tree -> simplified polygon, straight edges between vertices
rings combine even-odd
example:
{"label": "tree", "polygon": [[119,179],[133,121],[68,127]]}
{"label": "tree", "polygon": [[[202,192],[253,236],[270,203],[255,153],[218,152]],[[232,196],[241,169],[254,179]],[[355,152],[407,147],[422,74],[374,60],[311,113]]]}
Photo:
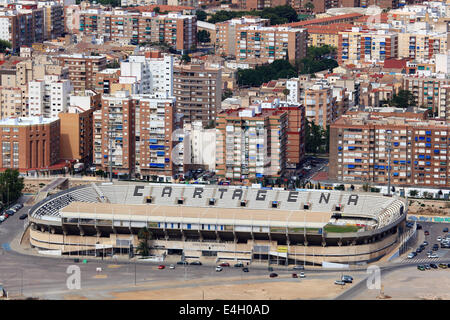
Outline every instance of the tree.
{"label": "tree", "polygon": [[201,43],[207,43],[211,42],[210,34],[211,33],[206,30],[199,30],[197,34],[198,41]]}
{"label": "tree", "polygon": [[225,89],[222,94],[222,101],[228,98],[233,96],[233,94],[232,90],[228,89]]}
{"label": "tree", "polygon": [[394,107],[405,108],[416,106],[415,98],[413,94],[413,93],[408,90],[400,90],[397,95],[395,93],[391,100],[389,100],[389,105]]}
{"label": "tree", "polygon": [[196,13],[198,22],[199,21],[206,21],[207,17],[207,13],[205,11],[201,10],[197,10]]}
{"label": "tree", "polygon": [[290,94],[290,90],[286,88],[284,89],[283,90],[283,94],[284,94],[286,99],[288,98],[286,97]]}
{"label": "tree", "polygon": [[20,176],[18,170],[6,169],[6,171],[0,174],[0,193],[1,201],[4,205],[8,206],[9,204],[14,202],[18,200],[22,194],[22,191],[24,187],[24,178]]}
{"label": "tree", "polygon": [[138,239],[140,240],[137,249],[136,248],[137,253],[143,256],[148,256],[150,252],[149,242],[153,237],[152,232],[146,227],[143,228],[138,231]]}
{"label": "tree", "polygon": [[107,64],[106,67],[107,68],[120,68],[120,64],[117,60],[113,60],[113,61]]}
{"label": "tree", "polygon": [[8,50],[6,49],[11,49],[11,43],[5,40],[0,40],[0,53],[4,53]]}
{"label": "tree", "polygon": [[305,8],[307,11],[307,12],[311,13],[314,9],[315,7],[313,3],[311,2],[309,2],[305,4]]}
{"label": "tree", "polygon": [[181,61],[186,64],[192,61],[191,60],[191,59],[189,55],[187,54],[183,54],[181,58]]}
{"label": "tree", "polygon": [[161,11],[159,7],[155,7],[153,10],[154,13],[159,14]]}
{"label": "tree", "polygon": [[409,194],[411,197],[416,197],[418,195],[418,191],[416,190],[411,190],[410,189]]}
{"label": "tree", "polygon": [[136,247],[136,252],[141,255],[144,256],[149,256],[150,249],[149,248],[147,241],[143,240],[139,241],[139,243],[137,249]]}

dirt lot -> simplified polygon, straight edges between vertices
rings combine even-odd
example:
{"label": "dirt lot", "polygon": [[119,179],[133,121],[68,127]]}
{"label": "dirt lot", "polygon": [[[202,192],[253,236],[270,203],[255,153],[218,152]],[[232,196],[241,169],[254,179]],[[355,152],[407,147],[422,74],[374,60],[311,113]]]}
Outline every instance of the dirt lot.
{"label": "dirt lot", "polygon": [[[227,279],[227,284],[218,279],[216,285],[202,285],[202,283],[197,281],[178,282],[169,284],[176,287],[161,289],[162,283],[158,283],[140,290],[123,292],[110,292],[112,299],[125,300],[181,300],[185,299],[198,300],[212,300],[216,299],[231,300],[239,300],[243,299],[256,300],[277,300],[281,299],[285,300],[306,299],[329,299],[333,298],[345,290],[340,286],[334,285],[333,281],[329,279],[290,279],[286,281],[279,279],[255,278],[255,283],[246,284],[234,283],[232,279]],[[75,295],[64,297],[68,299],[77,299]],[[348,289],[351,285],[347,284],[344,288]],[[79,300],[85,297],[79,296]]]}
{"label": "dirt lot", "polygon": [[408,211],[409,214],[428,215],[433,215],[450,216],[450,201],[428,200],[417,200],[409,200],[409,204]]}
{"label": "dirt lot", "polygon": [[[384,293],[392,298],[388,300],[450,300],[450,269],[435,269],[424,271],[420,271],[415,267],[411,267],[411,268],[394,271],[390,273],[385,277],[382,276],[382,285],[384,285]],[[376,299],[379,293],[379,290],[367,290],[353,299],[366,300]]]}

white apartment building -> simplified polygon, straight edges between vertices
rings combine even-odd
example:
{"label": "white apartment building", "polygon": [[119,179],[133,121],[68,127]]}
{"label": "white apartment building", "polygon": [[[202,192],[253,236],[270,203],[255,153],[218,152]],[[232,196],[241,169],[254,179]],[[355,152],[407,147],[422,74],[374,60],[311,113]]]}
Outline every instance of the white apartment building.
{"label": "white apartment building", "polygon": [[60,112],[66,112],[69,104],[69,95],[73,88],[69,79],[62,79],[58,76],[52,75],[45,75],[43,80],[30,81],[28,85],[29,105],[29,115],[32,116],[57,117]]}
{"label": "white apartment building", "polygon": [[130,56],[127,62],[121,62],[121,76],[119,82],[122,83],[137,83],[136,88],[137,92],[131,92],[134,94],[151,94],[163,98],[173,96],[173,56],[166,54],[163,55],[159,52],[146,52],[146,55],[138,55]]}
{"label": "white apartment building", "polygon": [[184,124],[183,133],[184,133],[183,142],[183,146],[184,164],[190,164],[203,165],[207,166],[208,170],[215,170],[216,160],[216,129],[204,129],[201,121],[196,121]]}

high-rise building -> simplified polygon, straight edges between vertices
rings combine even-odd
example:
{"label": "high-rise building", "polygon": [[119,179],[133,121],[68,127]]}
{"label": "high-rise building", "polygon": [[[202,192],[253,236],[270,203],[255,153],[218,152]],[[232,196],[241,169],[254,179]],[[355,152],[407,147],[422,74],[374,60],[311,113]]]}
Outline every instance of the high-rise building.
{"label": "high-rise building", "polygon": [[307,33],[306,29],[302,29],[286,27],[263,27],[251,25],[243,27],[239,29],[239,34],[236,34],[235,55],[237,62],[243,62],[255,65],[270,63],[276,60],[288,60],[292,63],[302,58],[306,57],[307,43]]}
{"label": "high-rise building", "polygon": [[66,79],[61,79],[59,76],[47,75],[41,80],[30,81],[28,86],[29,110],[29,116],[40,116],[56,118],[60,112],[66,112],[69,102],[69,95],[72,90],[72,86],[70,80]]}
{"label": "high-rise building", "polygon": [[109,168],[112,167],[113,175],[126,175],[130,176],[134,175],[135,169],[135,119],[136,101],[131,97],[127,91],[122,92],[118,92],[114,95],[102,95],[102,105],[100,110],[94,112],[94,142],[93,146],[94,150],[94,163],[98,169],[109,172]]}
{"label": "high-rise building", "polygon": [[35,5],[26,5],[19,9],[0,9],[0,39],[7,41],[11,43],[11,49],[16,52],[18,52],[21,46],[30,46],[36,42],[44,42],[44,16],[43,9],[39,8]]}
{"label": "high-rise building", "polygon": [[218,116],[216,129],[218,129],[216,145],[217,158],[216,159],[216,173],[219,178],[235,180],[249,179],[254,181],[265,178],[278,178],[283,174],[286,167],[286,149],[287,143],[288,113],[278,108],[261,108],[261,105],[254,108],[231,110],[221,112]]}
{"label": "high-rise building", "polygon": [[176,103],[177,113],[183,114],[183,123],[189,123],[196,120],[201,120],[205,126],[215,120],[220,109],[220,105],[222,96],[221,68],[203,63],[194,63],[186,65],[177,63],[174,67],[174,95],[176,98]]}
{"label": "high-rise building", "polygon": [[87,90],[94,90],[96,86],[95,81],[95,74],[100,71],[104,70],[106,67],[106,56],[92,56],[81,54],[76,54],[68,55],[64,54],[57,57],[57,58],[61,66],[67,67],[69,71],[68,76],[73,86],[74,92],[81,92]]}
{"label": "high-rise building", "polygon": [[365,63],[383,63],[385,59],[392,58],[396,58],[398,55],[398,33],[382,30],[370,30],[359,27],[354,27],[349,30],[339,32],[338,59],[338,63],[346,65],[351,64],[357,65]]}
{"label": "high-rise building", "polygon": [[333,90],[329,85],[318,82],[306,90],[305,88],[305,93],[303,103],[306,109],[306,117],[308,121],[313,122],[317,125],[323,127],[324,129],[329,125],[336,119],[337,115],[337,110],[336,99],[333,95]]}
{"label": "high-rise building", "polygon": [[364,183],[388,184],[390,178],[392,185],[411,185],[447,188],[450,186],[450,162],[448,161],[450,132],[450,125],[443,120],[424,120],[420,114],[404,114],[392,115],[374,114],[364,112],[355,114],[347,114],[338,119],[330,128],[330,151],[329,180],[352,181]]}

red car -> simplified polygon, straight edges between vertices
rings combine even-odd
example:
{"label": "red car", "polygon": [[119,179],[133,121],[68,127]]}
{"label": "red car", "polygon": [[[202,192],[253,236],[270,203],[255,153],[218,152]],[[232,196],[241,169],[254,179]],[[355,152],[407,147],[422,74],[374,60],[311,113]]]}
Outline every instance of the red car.
{"label": "red car", "polygon": [[9,214],[5,214],[7,213],[3,214],[3,215],[5,218],[5,219],[9,217]]}
{"label": "red car", "polygon": [[158,269],[164,269],[165,267],[165,265],[160,265],[159,264]]}
{"label": "red car", "polygon": [[230,264],[228,262],[224,262],[219,265],[222,267],[230,267]]}
{"label": "red car", "polygon": [[430,232],[426,231],[423,233],[427,236],[430,234],[428,233]]}

